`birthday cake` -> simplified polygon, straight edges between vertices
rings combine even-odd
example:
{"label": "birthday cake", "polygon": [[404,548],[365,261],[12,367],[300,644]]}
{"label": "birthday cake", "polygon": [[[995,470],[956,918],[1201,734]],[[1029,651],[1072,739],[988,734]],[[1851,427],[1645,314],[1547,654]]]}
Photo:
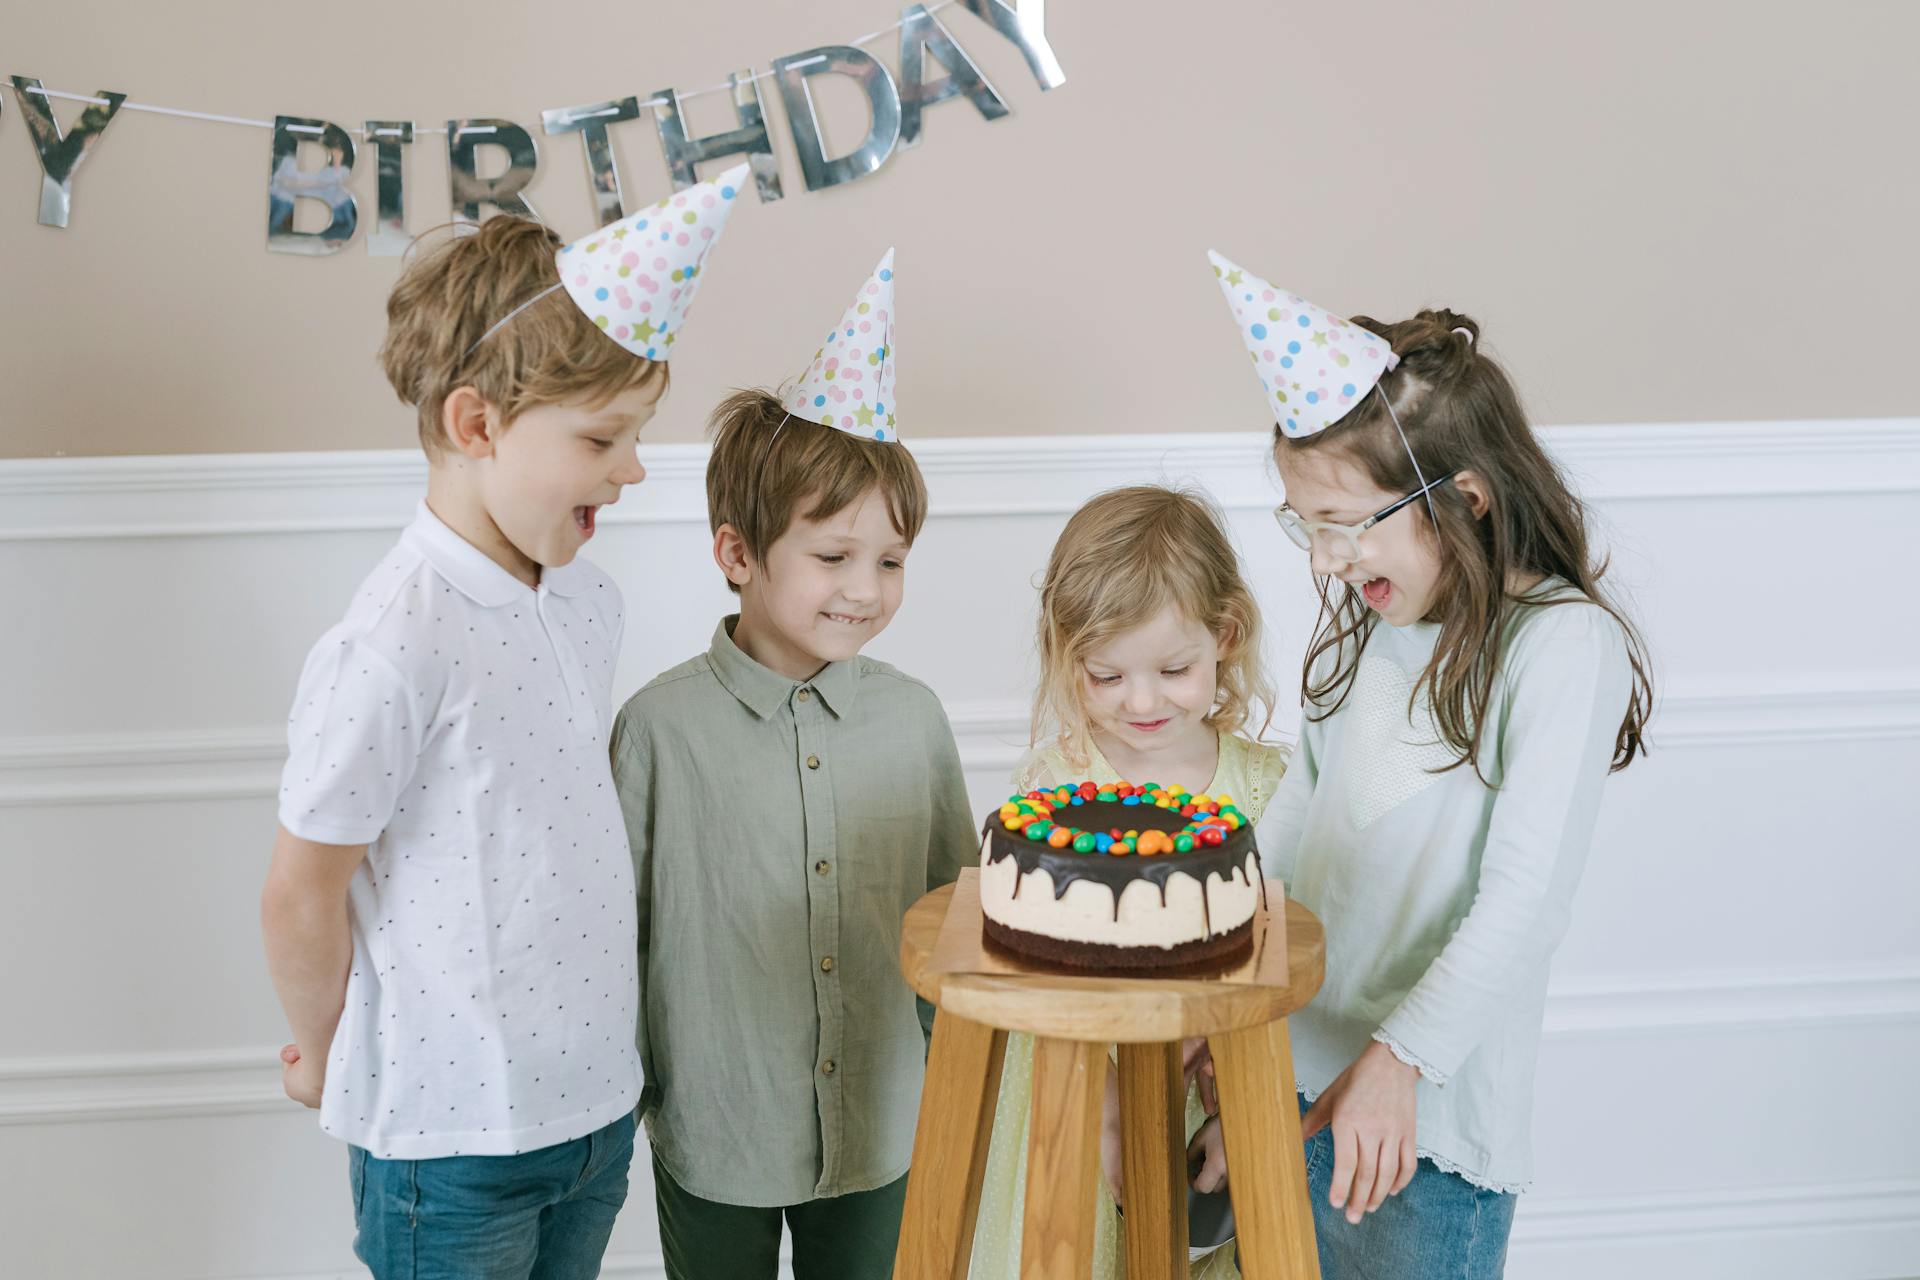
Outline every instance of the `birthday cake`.
{"label": "birthday cake", "polygon": [[1251,825],[1227,796],[1194,795],[1177,786],[1079,783],[1014,795],[985,821],[979,887],[986,936],[1011,951],[1061,964],[1090,969],[1156,969],[1219,960],[1250,945],[1255,910],[1264,900],[1265,889]]}

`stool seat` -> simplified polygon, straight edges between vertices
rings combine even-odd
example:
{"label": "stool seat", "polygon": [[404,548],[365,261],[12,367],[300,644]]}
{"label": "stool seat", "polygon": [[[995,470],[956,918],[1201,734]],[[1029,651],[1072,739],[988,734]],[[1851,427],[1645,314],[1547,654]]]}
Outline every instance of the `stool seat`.
{"label": "stool seat", "polygon": [[[1323,979],[1325,947],[1321,923],[1270,880],[1267,895],[1281,920],[1256,917],[1256,954],[1249,970],[1230,981],[1217,977],[1121,977],[1019,966],[1017,971],[967,971],[952,964],[954,943],[973,945],[979,937],[978,869],[967,869],[958,883],[926,894],[902,920],[901,967],[909,986],[937,1008],[894,1272],[904,1280],[966,1278],[1008,1032],[1023,1031],[1036,1037],[1021,1276],[1084,1280],[1091,1261],[1108,1044],[1118,1046],[1128,1270],[1131,1280],[1184,1277],[1187,1269],[1185,1099],[1180,1040],[1205,1035],[1213,1055],[1242,1274],[1249,1280],[1319,1280],[1286,1016],[1311,1000]],[[1283,932],[1284,946],[1266,953],[1262,942]]]}
{"label": "stool seat", "polygon": [[933,949],[958,891],[977,902],[976,871],[967,869],[960,884],[934,890],[919,900],[903,919],[900,963],[906,982],[923,999],[962,1018],[1037,1036],[1104,1043],[1157,1043],[1250,1028],[1281,1018],[1309,1002],[1323,981],[1325,944],[1321,923],[1308,909],[1285,898],[1277,882],[1270,882],[1272,903],[1284,902],[1286,955],[1282,985],[1231,984],[1192,977],[1098,976],[1057,969],[1012,975],[932,972]]}

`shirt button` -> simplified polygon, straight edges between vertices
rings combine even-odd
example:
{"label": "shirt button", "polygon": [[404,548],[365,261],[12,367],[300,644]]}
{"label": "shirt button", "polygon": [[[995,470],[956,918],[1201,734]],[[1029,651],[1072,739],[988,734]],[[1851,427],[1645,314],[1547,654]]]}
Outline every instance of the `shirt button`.
{"label": "shirt button", "polygon": [[803,688],[798,691],[797,696],[798,700],[804,702],[809,700],[810,696],[810,690]]}
{"label": "shirt button", "polygon": [[816,874],[824,876],[830,873],[830,863],[825,860],[820,860],[815,863],[814,868]]}
{"label": "shirt button", "polygon": [[811,754],[807,756],[805,763],[807,768],[811,770],[817,770],[820,766],[820,761],[817,755]]}
{"label": "shirt button", "polygon": [[833,957],[829,955],[824,957],[820,960],[820,967],[823,972],[831,972],[834,968],[835,962]]}
{"label": "shirt button", "polygon": [[830,1059],[823,1062],[821,1070],[824,1075],[831,1076],[835,1074],[836,1070],[836,1063]]}

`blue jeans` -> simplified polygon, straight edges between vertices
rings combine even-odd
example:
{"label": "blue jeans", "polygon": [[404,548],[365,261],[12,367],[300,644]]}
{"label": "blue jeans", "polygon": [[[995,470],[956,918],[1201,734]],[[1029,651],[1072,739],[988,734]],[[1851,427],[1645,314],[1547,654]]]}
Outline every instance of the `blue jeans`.
{"label": "blue jeans", "polygon": [[377,1280],[588,1280],[597,1277],[616,1216],[626,1199],[636,1126],[630,1114],[583,1138],[513,1156],[461,1156],[416,1160],[383,1160],[358,1147],[350,1147],[350,1183],[357,1226],[354,1251]]}
{"label": "blue jeans", "polygon": [[[1496,1280],[1503,1275],[1517,1195],[1482,1189],[1422,1157],[1409,1185],[1355,1225],[1328,1202],[1335,1159],[1331,1130],[1326,1128],[1306,1143],[1307,1173],[1323,1280]],[[1309,1103],[1300,1095],[1299,1108],[1304,1116]]]}

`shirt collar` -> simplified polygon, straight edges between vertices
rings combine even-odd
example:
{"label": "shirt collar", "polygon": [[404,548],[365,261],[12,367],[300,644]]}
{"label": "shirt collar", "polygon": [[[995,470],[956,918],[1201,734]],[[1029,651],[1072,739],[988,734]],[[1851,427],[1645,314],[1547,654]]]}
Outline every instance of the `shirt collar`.
{"label": "shirt collar", "polygon": [[709,651],[709,659],[719,683],[762,719],[769,718],[802,687],[814,690],[834,717],[841,718],[850,710],[856,691],[855,659],[830,663],[808,681],[797,681],[771,670],[744,653],[734,641],[732,632],[739,615],[729,615],[717,625]]}
{"label": "shirt collar", "polygon": [[548,590],[557,594],[570,597],[582,594],[592,584],[593,576],[582,559],[578,555],[563,566],[542,566],[541,585]]}
{"label": "shirt collar", "polygon": [[[421,554],[443,578],[482,607],[493,608],[526,599],[532,589],[444,523],[423,500],[418,505],[415,518],[403,533],[403,541]],[[546,589],[565,596],[578,595],[588,587],[592,578],[577,558],[564,567],[542,567],[541,582]]]}

